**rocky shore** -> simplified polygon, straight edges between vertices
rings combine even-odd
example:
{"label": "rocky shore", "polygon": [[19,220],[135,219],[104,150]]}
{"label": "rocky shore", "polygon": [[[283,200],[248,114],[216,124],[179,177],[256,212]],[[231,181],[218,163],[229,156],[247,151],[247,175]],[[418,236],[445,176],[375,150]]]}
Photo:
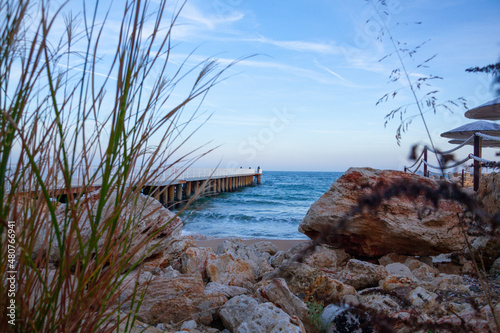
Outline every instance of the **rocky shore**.
{"label": "rocky shore", "polygon": [[[374,190],[395,189],[394,184],[420,184],[422,188],[442,189],[438,183],[430,179],[395,171],[383,171],[365,168],[349,170],[313,205],[298,229],[310,237],[311,241],[299,242],[288,249],[279,248],[271,241],[250,242],[234,239],[223,240],[215,247],[200,246],[194,238],[180,236],[181,224],[178,220],[154,242],[158,245],[141,264],[125,278],[115,310],[127,311],[134,289],[145,294],[132,332],[189,332],[193,333],[242,332],[390,332],[498,332],[494,317],[500,318],[499,292],[500,288],[500,246],[494,230],[487,234],[472,234],[467,226],[458,227],[457,215],[467,208],[462,203],[447,199],[434,201],[426,197],[426,192],[401,192],[383,195],[367,209],[356,209],[367,195],[373,195]],[[494,216],[500,206],[500,177],[493,173],[483,184],[479,196],[486,204],[482,206],[485,216]],[[172,216],[162,207],[149,223],[145,223],[143,228],[150,228],[154,220]],[[465,240],[463,230],[469,234]]]}

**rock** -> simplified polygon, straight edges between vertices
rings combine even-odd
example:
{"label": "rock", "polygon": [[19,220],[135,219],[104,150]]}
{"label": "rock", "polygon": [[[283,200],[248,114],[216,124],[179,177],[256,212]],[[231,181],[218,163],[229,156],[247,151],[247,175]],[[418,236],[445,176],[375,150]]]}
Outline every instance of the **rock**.
{"label": "rock", "polygon": [[191,247],[195,247],[196,243],[191,237],[180,236],[176,236],[171,239],[168,245],[163,252],[161,258],[164,260],[168,260],[168,263],[173,263],[175,259],[178,259],[184,251]]}
{"label": "rock", "polygon": [[[106,323],[107,324],[102,324],[97,331],[100,332],[104,332],[111,331],[119,333],[165,333],[165,331],[156,327],[151,326],[136,319],[133,325],[130,325],[130,321],[125,320],[122,314],[119,318],[116,313],[112,313]],[[117,327],[113,329],[113,327]]]}
{"label": "rock", "polygon": [[370,323],[370,319],[369,315],[359,309],[329,304],[323,311],[321,318],[322,325],[326,328],[326,333],[350,333],[352,332],[367,333],[376,332]]}
{"label": "rock", "polygon": [[314,332],[315,330],[314,324],[310,320],[308,309],[305,303],[303,302],[290,291],[285,280],[280,278],[270,280],[262,281],[256,292],[257,296],[265,302],[270,301],[281,309],[290,316],[294,316],[300,319],[308,332]]}
{"label": "rock", "polygon": [[365,307],[370,309],[376,312],[382,313],[387,315],[393,313],[400,311],[405,308],[404,301],[395,294],[386,293],[378,289],[374,289],[370,290],[365,290],[359,294],[360,303]]}
{"label": "rock", "polygon": [[499,276],[500,274],[500,257],[495,260],[490,268],[489,273],[490,274],[494,276]]}
{"label": "rock", "polygon": [[345,264],[351,257],[342,249],[334,249],[329,246],[322,244],[315,247],[313,252],[305,257],[303,262],[308,265],[320,269],[335,270],[340,267],[345,265]]}
{"label": "rock", "polygon": [[436,270],[428,265],[427,265],[423,263],[419,267],[414,269],[411,271],[414,276],[421,281],[428,282],[432,281],[436,276],[437,274]]}
{"label": "rock", "polygon": [[450,253],[443,254],[436,256],[432,257],[433,266],[435,267],[437,272],[448,274],[460,274],[462,271],[463,261],[463,257]]}
{"label": "rock", "polygon": [[246,246],[241,240],[224,240],[218,247],[215,253],[220,254],[227,254],[231,255],[235,259],[239,259],[244,261],[248,263],[252,267],[255,278],[259,278],[267,273],[273,270],[272,266],[269,263],[271,256],[268,252],[258,250],[255,246],[251,247]]}
{"label": "rock", "polygon": [[[147,271],[142,271],[137,269],[124,276],[122,275],[123,279],[120,286],[119,297],[120,298],[115,301],[119,300],[122,311],[123,310],[130,308],[130,300],[134,293],[139,296],[142,291],[145,285],[150,282],[155,278],[155,275]],[[116,304],[113,301],[112,305]]]}
{"label": "rock", "polygon": [[438,295],[432,292],[430,292],[425,289],[421,287],[418,287],[409,293],[409,298],[412,303],[412,305],[423,310],[428,310],[433,308],[437,306],[436,300],[438,297]]}
{"label": "rock", "polygon": [[412,289],[418,285],[419,281],[414,277],[396,274],[389,274],[385,279],[380,281],[379,285],[383,290],[387,290],[389,291],[402,288],[410,288]]}
{"label": "rock", "polygon": [[500,173],[496,172],[493,172],[489,174],[481,175],[479,187],[477,195],[478,195],[478,200],[482,205],[490,214],[499,214],[500,204]]}
{"label": "rock", "polygon": [[181,272],[184,274],[201,274],[204,279],[207,279],[207,274],[206,272],[208,260],[215,260],[218,256],[209,248],[204,248],[190,247],[180,255],[179,261],[181,266]]}
{"label": "rock", "polygon": [[305,264],[292,261],[287,261],[272,273],[263,279],[284,278],[291,291],[301,299],[306,301],[313,300],[322,301],[326,304],[340,301],[344,295],[351,294],[355,296],[356,292],[353,287],[332,278],[320,270],[309,266]]}
{"label": "rock", "polygon": [[299,319],[295,317],[291,317],[282,310],[269,302],[265,303],[260,303],[256,300],[248,296],[236,296],[227,302],[221,309],[219,313],[225,327],[234,333],[264,333],[273,332],[306,333],[305,329]]}
{"label": "rock", "polygon": [[364,195],[371,194],[373,189],[382,185],[401,184],[420,184],[436,188],[438,183],[428,178],[408,173],[396,171],[382,171],[369,168],[350,168],[344,175],[337,180],[325,194],[312,205],[307,214],[299,226],[299,231],[307,235],[312,239],[338,248],[342,248],[351,255],[367,257],[378,257],[391,253],[396,253],[408,255],[432,255],[460,250],[464,247],[464,241],[459,229],[454,227],[457,223],[457,214],[463,210],[459,204],[449,201],[440,201],[436,211],[428,214],[429,209],[434,207],[421,196],[415,200],[404,196],[393,197],[389,200],[385,200],[374,210],[356,214],[346,220],[345,224],[341,225],[343,218],[349,215],[358,202]]}
{"label": "rock", "polygon": [[394,264],[389,264],[385,266],[385,268],[388,273],[388,274],[402,276],[410,277],[413,280],[417,280],[417,279],[411,271],[406,265],[399,263],[392,263]]}
{"label": "rock", "polygon": [[179,322],[187,320],[193,320],[205,324],[210,324],[213,319],[213,315],[217,312],[217,308],[223,305],[228,300],[224,295],[215,293],[205,293],[202,278],[198,275],[185,274],[172,279],[156,278],[149,285],[138,313],[138,318],[143,321],[149,324],[154,324],[162,322]]}
{"label": "rock", "polygon": [[339,280],[354,287],[356,290],[374,287],[379,285],[379,281],[387,277],[388,273],[386,269],[382,266],[373,264],[363,261],[355,259],[350,259],[347,263],[346,268],[340,272]]}
{"label": "rock", "polygon": [[169,279],[170,278],[174,278],[180,275],[181,275],[181,273],[170,266],[166,267],[167,268],[162,269],[159,275],[161,277]]}
{"label": "rock", "polygon": [[344,295],[342,299],[340,304],[341,304],[345,306],[356,307],[360,305],[360,302],[359,295]]}
{"label": "rock", "polygon": [[267,253],[272,256],[276,254],[278,251],[278,249],[276,245],[269,241],[260,241],[249,246],[249,250],[254,250],[263,253],[263,252]]}
{"label": "rock", "polygon": [[192,330],[197,328],[197,324],[196,321],[192,320],[191,320],[184,322],[181,327],[181,331],[187,331]]}
{"label": "rock", "polygon": [[273,268],[276,268],[280,266],[284,261],[289,259],[290,258],[290,254],[288,252],[282,251],[278,251],[275,255],[270,258],[269,262]]}
{"label": "rock", "polygon": [[471,243],[472,255],[469,251],[469,249],[466,250],[466,257],[470,259],[474,258],[479,264],[483,262],[486,269],[489,269],[493,263],[500,255],[500,238],[496,235],[493,236],[487,235],[476,237],[476,239]]}
{"label": "rock", "polygon": [[389,253],[378,259],[379,264],[385,266],[389,264],[396,263],[405,263],[409,258],[413,258],[412,256],[402,255],[394,253]]}
{"label": "rock", "polygon": [[[130,265],[143,260],[148,257],[157,255],[167,248],[171,238],[180,234],[183,221],[163,206],[156,200],[140,193],[135,200],[126,204],[121,214],[115,231],[117,235],[128,230],[132,230],[133,235],[130,239],[127,252],[120,252],[120,256],[132,255]],[[82,209],[78,222],[80,241],[85,243],[90,239],[92,231],[91,223],[95,221],[88,218],[90,213],[93,217],[97,214],[100,191],[96,191],[80,197],[79,206],[88,205],[91,209]],[[67,240],[67,244],[74,244],[65,250],[65,254],[70,255],[78,250],[79,242],[73,228],[64,227],[72,221],[71,211],[67,211],[67,205],[63,204],[56,209],[56,215],[59,226]],[[42,228],[38,235],[32,256],[36,257],[40,251],[47,251],[45,240],[46,236],[52,244],[49,256],[50,262],[60,262],[60,257],[53,230],[48,228]],[[108,197],[102,211],[101,221],[109,220],[116,211],[115,205],[116,201],[116,192],[112,192]],[[97,245],[97,251],[104,247],[108,235],[104,232],[99,238]]]}
{"label": "rock", "polygon": [[206,269],[207,275],[210,281],[233,286],[237,286],[247,288],[251,287],[255,282],[254,271],[249,263],[241,259],[233,259],[232,255],[228,253],[228,254],[219,255],[214,259],[210,259],[208,260]]}
{"label": "rock", "polygon": [[210,294],[222,294],[228,298],[229,299],[233,297],[245,294],[249,291],[245,288],[234,286],[230,286],[222,284],[215,282],[211,282],[206,285],[205,289],[205,293]]}
{"label": "rock", "polygon": [[464,284],[464,280],[462,276],[458,275],[449,274],[445,274],[441,273],[431,282],[437,291],[449,291],[459,293],[464,293],[467,295],[471,294],[471,290]]}

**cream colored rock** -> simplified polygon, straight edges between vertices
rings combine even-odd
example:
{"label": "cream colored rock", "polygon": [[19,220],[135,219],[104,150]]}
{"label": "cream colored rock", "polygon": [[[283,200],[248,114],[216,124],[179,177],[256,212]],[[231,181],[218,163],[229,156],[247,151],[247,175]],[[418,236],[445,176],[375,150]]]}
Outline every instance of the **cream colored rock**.
{"label": "cream colored rock", "polygon": [[234,286],[230,286],[222,284],[215,282],[211,282],[206,285],[205,289],[205,293],[210,294],[222,294],[228,298],[228,299],[237,296],[245,294],[249,291],[245,288]]}
{"label": "cream colored rock", "polygon": [[361,304],[366,307],[375,311],[387,314],[395,313],[402,310],[403,308],[400,300],[393,296],[387,294],[379,293],[375,290],[372,292],[364,292],[360,293],[359,298]]}
{"label": "cream colored rock", "polygon": [[207,265],[209,260],[215,260],[218,256],[209,248],[204,248],[190,247],[183,252],[180,257],[181,272],[184,274],[201,274],[204,279],[207,279],[207,275],[206,271]]}
{"label": "cream colored rock", "polygon": [[219,313],[225,327],[234,333],[276,333],[280,332],[295,333],[306,333],[304,327],[298,318],[290,316],[270,302],[264,303],[260,303],[256,300],[248,296],[237,296],[228,301],[221,309]]}
{"label": "cream colored rock", "polygon": [[231,254],[222,254],[224,255],[219,255],[214,259],[210,259],[208,260],[206,269],[207,275],[210,281],[233,286],[237,286],[245,288],[251,287],[255,282],[255,277],[253,268],[248,262],[241,259],[234,259]]}
{"label": "cream colored rock", "polygon": [[257,289],[256,294],[262,301],[266,302],[270,301],[292,317],[294,316],[300,319],[309,333],[316,332],[317,330],[312,321],[306,304],[293,294],[289,289],[285,280],[278,277],[277,279],[262,281]]}
{"label": "cream colored rock", "polygon": [[[131,263],[142,261],[146,258],[162,253],[168,246],[171,238],[180,234],[183,221],[163,206],[156,200],[140,193],[136,200],[126,204],[117,223],[116,233],[117,235],[126,230],[131,230],[132,234],[129,245],[129,250],[125,253],[120,253],[121,256],[132,255]],[[92,232],[91,220],[88,215],[97,216],[100,191],[96,191],[84,196],[80,199],[79,206],[88,205],[91,210],[82,210],[78,223],[81,241],[85,242],[90,239]],[[79,243],[76,232],[71,228],[65,226],[71,225],[72,216],[65,205],[60,205],[56,211],[56,215],[60,229],[67,239],[67,244],[75,244],[64,251],[66,255],[76,252]],[[47,251],[46,243],[43,242],[47,236],[50,243],[53,243],[49,254],[49,260],[57,263],[60,259],[60,254],[56,245],[55,234],[51,224],[47,224],[48,228],[42,229],[37,239],[33,253],[34,257],[41,251]],[[111,218],[115,211],[116,193],[112,192],[108,197],[102,211],[101,222]],[[98,251],[104,246],[107,236],[106,232],[99,237],[97,244]]]}
{"label": "cream colored rock", "polygon": [[217,293],[205,293],[203,282],[199,275],[193,275],[185,274],[172,279],[157,278],[151,281],[144,296],[143,302],[138,313],[138,318],[142,321],[149,324],[177,322],[192,320],[205,324],[210,324],[217,309],[225,303],[227,299],[224,295]]}
{"label": "cream colored rock", "polygon": [[381,289],[390,291],[401,288],[409,288],[413,289],[420,283],[416,278],[403,275],[399,275],[389,274],[385,279],[380,281],[379,285]]}
{"label": "cream colored rock", "polygon": [[379,285],[379,281],[384,279],[388,274],[387,270],[383,266],[379,265],[371,264],[371,263],[355,259],[350,259],[347,263],[346,267],[341,272],[339,276],[339,280],[346,284],[353,286],[356,290],[374,287]]}
{"label": "cream colored rock", "polygon": [[478,200],[490,214],[500,214],[500,173],[494,172],[489,174],[481,176],[478,192]]}
{"label": "cream colored rock", "polygon": [[438,295],[425,289],[421,287],[417,287],[409,293],[409,298],[412,303],[412,305],[416,307],[424,310],[428,310],[433,308],[437,306],[436,300],[438,297]]}
{"label": "cream colored rock", "polygon": [[274,255],[278,252],[278,248],[276,245],[269,241],[260,241],[249,246],[249,249],[254,250],[260,252],[265,252],[272,256]]}
{"label": "cream colored rock", "polygon": [[215,253],[220,254],[227,254],[232,255],[233,259],[242,260],[249,264],[252,267],[255,278],[259,278],[273,270],[272,266],[269,263],[271,256],[267,251],[275,251],[266,242],[262,249],[255,246],[246,246],[241,240],[235,239],[237,240],[226,240],[221,243],[216,250]]}
{"label": "cream colored rock", "polygon": [[355,295],[356,291],[352,286],[345,284],[338,280],[332,278],[319,269],[314,268],[305,264],[292,261],[287,261],[272,273],[263,279],[283,278],[287,283],[290,290],[301,299],[307,301],[311,299],[322,300],[327,304],[338,302],[346,295]]}
{"label": "cream colored rock", "polygon": [[377,257],[390,253],[396,253],[410,255],[432,255],[450,252],[463,249],[464,243],[463,238],[458,228],[451,228],[457,224],[456,214],[462,211],[461,206],[454,202],[448,201],[439,202],[438,209],[430,214],[418,213],[422,211],[428,212],[433,206],[422,197],[416,199],[400,196],[385,200],[371,211],[367,210],[346,219],[344,224],[340,223],[358,204],[358,200],[364,196],[372,193],[375,186],[413,183],[436,188],[438,183],[430,179],[416,175],[397,171],[382,171],[369,168],[351,168],[335,182],[325,194],[312,205],[299,227],[299,231],[307,235],[312,239],[338,248],[342,248],[351,255],[370,257]]}
{"label": "cream colored rock", "polygon": [[327,245],[322,244],[315,247],[312,253],[306,256],[303,262],[308,265],[319,269],[336,270],[341,267],[345,266],[346,262],[350,259],[350,255],[349,255],[342,249],[334,249]]}

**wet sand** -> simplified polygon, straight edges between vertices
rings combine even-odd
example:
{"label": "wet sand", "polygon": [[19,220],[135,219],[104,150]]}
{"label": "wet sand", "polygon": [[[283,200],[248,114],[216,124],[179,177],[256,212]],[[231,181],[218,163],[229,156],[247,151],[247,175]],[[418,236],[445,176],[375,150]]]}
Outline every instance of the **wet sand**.
{"label": "wet sand", "polygon": [[[295,245],[301,243],[309,241],[305,239],[303,240],[290,240],[268,239],[240,239],[246,246],[262,241],[269,241],[276,245],[279,251],[287,251]],[[218,239],[195,240],[198,247],[207,247],[212,248],[214,251],[220,243],[227,238],[222,238]]]}

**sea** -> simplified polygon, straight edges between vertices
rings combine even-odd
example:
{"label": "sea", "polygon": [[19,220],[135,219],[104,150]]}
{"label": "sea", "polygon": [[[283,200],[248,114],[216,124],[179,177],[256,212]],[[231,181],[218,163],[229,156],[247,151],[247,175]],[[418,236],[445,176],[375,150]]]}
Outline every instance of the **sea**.
{"label": "sea", "polygon": [[298,231],[298,227],[311,205],[324,193],[330,188],[331,184],[343,174],[342,172],[300,172],[278,171],[264,171],[261,178],[261,184],[242,188],[234,192],[221,193],[213,197],[198,199],[181,214],[181,218],[184,220],[183,233],[199,238],[223,238],[234,237],[246,239],[258,238],[263,239],[308,239],[305,235]]}

